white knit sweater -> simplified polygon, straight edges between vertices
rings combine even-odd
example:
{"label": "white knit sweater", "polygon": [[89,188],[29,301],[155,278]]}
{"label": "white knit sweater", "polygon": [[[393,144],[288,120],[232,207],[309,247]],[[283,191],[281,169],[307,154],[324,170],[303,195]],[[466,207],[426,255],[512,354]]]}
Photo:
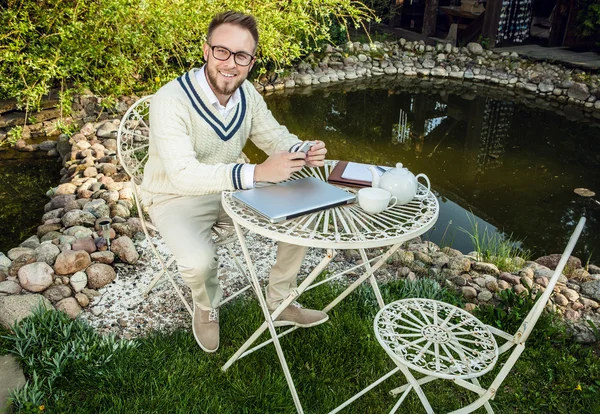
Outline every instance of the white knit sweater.
{"label": "white knit sweater", "polygon": [[226,190],[244,189],[243,164],[236,163],[248,138],[268,155],[278,150],[288,150],[301,141],[277,122],[268,109],[263,98],[247,80],[240,86],[241,100],[225,119],[210,103],[198,84],[193,70],[163,86],[152,98],[150,109],[150,134],[149,157],[144,170],[144,178],[141,186],[145,202],[155,194],[169,194],[187,196],[214,194]]}

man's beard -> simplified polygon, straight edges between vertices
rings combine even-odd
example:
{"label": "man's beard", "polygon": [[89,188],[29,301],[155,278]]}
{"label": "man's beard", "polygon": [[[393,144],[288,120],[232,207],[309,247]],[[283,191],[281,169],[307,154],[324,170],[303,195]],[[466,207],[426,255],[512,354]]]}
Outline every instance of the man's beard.
{"label": "man's beard", "polygon": [[219,93],[217,94],[228,96],[233,94],[240,86],[247,78],[238,73],[236,81],[232,84],[227,84],[219,87],[218,78],[219,76],[217,67],[211,70],[207,65],[206,73],[208,81],[214,92]]}

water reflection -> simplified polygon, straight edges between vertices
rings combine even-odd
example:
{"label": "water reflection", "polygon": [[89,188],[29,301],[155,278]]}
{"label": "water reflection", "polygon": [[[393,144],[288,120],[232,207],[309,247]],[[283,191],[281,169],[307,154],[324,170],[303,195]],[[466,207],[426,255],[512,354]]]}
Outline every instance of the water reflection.
{"label": "water reflection", "polygon": [[[454,234],[455,246],[466,252],[471,249],[466,236],[457,230],[458,226],[469,228],[465,213],[471,210],[484,226],[503,231],[525,241],[525,245],[537,254],[561,252],[580,214],[589,217],[579,252],[585,260],[591,253],[600,254],[600,225],[597,218],[600,206],[573,193],[575,187],[585,187],[600,193],[600,128],[592,123],[570,122],[552,112],[527,108],[522,104],[466,92],[449,94],[443,88],[433,89],[431,93],[410,93],[402,86],[387,85],[379,89],[346,91],[316,90],[307,94],[277,95],[267,97],[268,104],[277,119],[304,139],[321,139],[327,142],[330,158],[391,165],[401,162],[413,172],[427,174],[440,199],[441,213],[435,231],[428,236],[438,243],[443,234]],[[257,151],[248,149],[252,159],[262,159]]]}

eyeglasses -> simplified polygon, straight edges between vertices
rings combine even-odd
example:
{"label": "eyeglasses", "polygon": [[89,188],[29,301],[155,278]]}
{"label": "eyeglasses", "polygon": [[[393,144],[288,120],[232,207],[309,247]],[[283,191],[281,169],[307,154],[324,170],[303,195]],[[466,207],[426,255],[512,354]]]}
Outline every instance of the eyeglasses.
{"label": "eyeglasses", "polygon": [[247,66],[251,63],[254,58],[254,56],[245,52],[233,52],[226,48],[221,46],[210,46],[212,50],[212,54],[215,59],[222,61],[227,61],[232,54],[234,57],[234,62],[238,65],[243,66]]}

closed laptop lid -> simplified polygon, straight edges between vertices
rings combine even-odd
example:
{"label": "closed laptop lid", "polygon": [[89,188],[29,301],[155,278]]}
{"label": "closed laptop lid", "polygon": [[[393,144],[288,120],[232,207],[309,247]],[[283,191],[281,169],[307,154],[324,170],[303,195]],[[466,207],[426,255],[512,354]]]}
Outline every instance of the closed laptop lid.
{"label": "closed laptop lid", "polygon": [[235,192],[232,196],[271,221],[275,223],[332,207],[350,203],[356,200],[355,195],[313,177],[308,177],[244,191]]}

